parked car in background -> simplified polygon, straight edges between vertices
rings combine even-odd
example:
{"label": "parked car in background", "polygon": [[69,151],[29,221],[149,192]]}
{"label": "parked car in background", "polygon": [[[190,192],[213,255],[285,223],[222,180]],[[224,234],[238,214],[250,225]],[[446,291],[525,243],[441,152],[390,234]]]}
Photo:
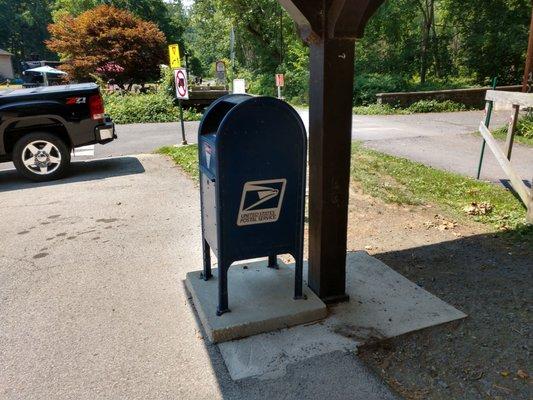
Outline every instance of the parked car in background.
{"label": "parked car in background", "polygon": [[93,144],[106,144],[116,139],[114,123],[105,113],[103,100],[98,86],[93,83],[8,90],[0,91],[0,162],[13,161],[17,170],[22,176],[35,181],[44,181],[57,179],[63,176],[69,167],[71,151],[75,148]]}

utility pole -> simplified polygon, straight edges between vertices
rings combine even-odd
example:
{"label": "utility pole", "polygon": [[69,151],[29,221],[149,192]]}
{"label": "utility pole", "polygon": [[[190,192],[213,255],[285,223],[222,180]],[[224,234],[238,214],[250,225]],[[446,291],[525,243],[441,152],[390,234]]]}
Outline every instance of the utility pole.
{"label": "utility pole", "polygon": [[532,80],[533,82],[533,11],[532,9],[531,21],[529,35],[529,40],[528,49],[525,68],[524,75],[522,92],[531,92],[532,90],[529,85]]}

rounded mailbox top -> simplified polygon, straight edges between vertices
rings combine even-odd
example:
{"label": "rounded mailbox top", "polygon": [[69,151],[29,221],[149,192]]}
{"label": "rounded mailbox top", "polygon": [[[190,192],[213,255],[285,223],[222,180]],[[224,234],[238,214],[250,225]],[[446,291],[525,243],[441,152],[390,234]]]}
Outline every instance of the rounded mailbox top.
{"label": "rounded mailbox top", "polygon": [[244,141],[246,136],[257,134],[263,135],[263,141],[278,134],[299,136],[305,147],[307,139],[305,127],[296,110],[284,101],[271,97],[256,97],[244,94],[232,94],[220,98],[209,107],[202,118],[199,129],[199,135],[210,134],[217,134],[217,141],[224,141],[224,136],[231,135],[242,135]]}

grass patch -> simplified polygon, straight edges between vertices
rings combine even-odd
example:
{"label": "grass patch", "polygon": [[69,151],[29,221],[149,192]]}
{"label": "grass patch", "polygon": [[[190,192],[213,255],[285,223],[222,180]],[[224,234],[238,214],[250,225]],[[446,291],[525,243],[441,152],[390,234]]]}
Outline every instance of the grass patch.
{"label": "grass patch", "polygon": [[[499,186],[429,167],[409,160],[388,155],[364,148],[360,143],[354,143],[352,150],[352,166],[351,175],[354,180],[361,183],[364,191],[387,202],[407,205],[436,204],[452,214],[459,220],[474,220],[491,226],[498,231],[509,231],[523,239],[533,242],[533,226],[525,224],[526,209],[510,192]],[[197,181],[199,177],[197,155],[198,148],[195,144],[181,147],[163,147],[156,152],[170,156],[183,170]],[[492,210],[485,215],[467,215],[464,209],[473,203],[490,205]]]}
{"label": "grass patch", "polygon": [[198,147],[195,143],[191,145],[178,147],[169,146],[163,147],[157,150],[156,153],[164,155],[170,156],[177,165],[179,166],[189,175],[196,181],[200,180],[199,179],[198,158]]}
{"label": "grass patch", "polygon": [[[533,114],[529,114],[519,119],[515,135],[515,143],[519,143],[530,146],[533,146]],[[495,138],[506,141],[508,127],[503,127],[492,132]]]}
{"label": "grass patch", "polygon": [[[353,143],[352,174],[353,179],[361,183],[364,191],[371,195],[392,203],[414,205],[431,203],[436,204],[451,212],[458,219],[471,219],[489,225],[500,231],[513,231],[529,241],[533,241],[533,227],[525,223],[526,210],[522,203],[514,197],[512,193],[501,187],[488,183],[479,181],[456,174],[436,169],[405,159],[387,155],[365,148],[359,143]],[[492,210],[485,215],[467,215],[464,210],[473,203],[491,205]]]}
{"label": "grass patch", "polygon": [[428,100],[421,100],[406,108],[393,107],[393,106],[386,104],[373,104],[365,106],[357,106],[353,108],[353,112],[358,115],[404,115],[420,113],[454,112],[465,111],[469,109],[463,104],[447,100],[446,101]]}

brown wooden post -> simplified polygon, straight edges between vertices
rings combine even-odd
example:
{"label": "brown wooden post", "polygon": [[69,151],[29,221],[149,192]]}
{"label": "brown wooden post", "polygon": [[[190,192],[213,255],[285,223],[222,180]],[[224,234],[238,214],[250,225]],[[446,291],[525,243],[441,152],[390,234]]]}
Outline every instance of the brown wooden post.
{"label": "brown wooden post", "polygon": [[533,9],[532,11],[530,28],[529,37],[529,41],[527,55],[525,68],[523,82],[523,87],[522,91],[527,92],[532,89],[529,88],[529,84],[533,77]]}
{"label": "brown wooden post", "polygon": [[505,147],[505,153],[509,162],[511,159],[515,134],[519,117],[520,105],[513,105],[513,109],[510,123],[509,123]]}
{"label": "brown wooden post", "polygon": [[346,273],[346,249],[351,149],[354,63],[355,40],[362,36],[366,23],[384,0],[278,0],[299,26],[301,37],[310,44],[310,89],[309,194],[309,287],[328,304],[347,300],[345,289]]}

